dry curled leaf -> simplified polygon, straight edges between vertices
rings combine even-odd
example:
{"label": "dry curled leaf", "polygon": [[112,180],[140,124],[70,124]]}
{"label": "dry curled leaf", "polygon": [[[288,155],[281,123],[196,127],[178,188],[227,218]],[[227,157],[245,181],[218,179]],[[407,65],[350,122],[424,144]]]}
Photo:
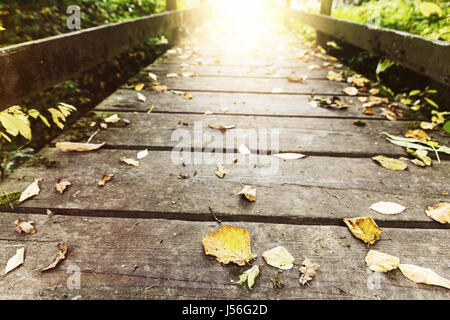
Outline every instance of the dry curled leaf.
{"label": "dry curled leaf", "polygon": [[363,114],[369,115],[373,115],[374,113],[374,111],[372,107],[368,106],[364,106],[363,109]]}
{"label": "dry curled leaf", "polygon": [[409,279],[414,282],[419,283],[444,287],[445,288],[450,289],[450,280],[444,278],[436,273],[430,269],[416,266],[409,264],[400,264],[399,267],[400,271]]}
{"label": "dry curled leaf", "polygon": [[340,81],[345,81],[344,77],[339,73],[337,73],[333,71],[329,71],[327,77],[328,80],[342,82]]}
{"label": "dry curled leaf", "polygon": [[120,121],[120,117],[116,114],[114,114],[104,119],[104,122],[107,123],[116,123]]}
{"label": "dry curled leaf", "polygon": [[239,193],[239,195],[244,195],[246,199],[252,202],[256,201],[256,188],[255,188],[251,186],[246,185]]}
{"label": "dry curled leaf", "polygon": [[218,124],[214,125],[209,125],[210,128],[220,130],[226,130],[235,128],[237,126],[233,125],[225,126],[221,124]]}
{"label": "dry curled leaf", "polygon": [[101,186],[103,186],[114,177],[114,174],[109,174],[105,172],[104,172],[101,179],[98,181],[98,185]]}
{"label": "dry curled leaf", "polygon": [[425,130],[435,130],[438,126],[438,124],[437,123],[425,122],[420,122],[420,127]]}
{"label": "dry curled leaf", "polygon": [[133,166],[138,167],[140,163],[139,162],[139,161],[132,159],[124,157],[120,157],[120,161],[125,163],[131,166]]}
{"label": "dry curled leaf", "polygon": [[218,261],[225,264],[232,262],[242,266],[248,262],[253,258],[250,245],[250,235],[248,231],[244,229],[228,225],[221,226],[221,228],[214,232],[210,232],[202,238],[202,243],[206,254],[215,256]]}
{"label": "dry curled leaf", "polygon": [[342,92],[350,96],[356,96],[358,93],[358,89],[354,87],[347,87],[343,89],[342,88]]}
{"label": "dry curled leaf", "polygon": [[16,250],[16,254],[8,260],[5,270],[4,276],[5,275],[19,266],[24,263],[24,248],[21,248]]}
{"label": "dry curled leaf", "polygon": [[300,284],[304,285],[305,284],[309,281],[313,279],[314,276],[316,276],[316,270],[320,268],[320,265],[313,263],[306,257],[302,263],[302,265],[299,269],[301,275],[299,279]]}
{"label": "dry curled leaf", "polygon": [[446,202],[444,202],[428,207],[426,211],[426,215],[432,219],[443,224],[447,224],[450,223],[450,203]]}
{"label": "dry curled leaf", "polygon": [[382,231],[371,217],[359,217],[350,219],[344,218],[343,220],[346,225],[355,237],[371,245],[375,243],[380,237]]}
{"label": "dry curled leaf", "polygon": [[194,97],[191,93],[185,92],[183,94],[183,98],[186,100],[192,100]]}
{"label": "dry curled leaf", "polygon": [[162,93],[167,91],[168,90],[167,86],[161,85],[155,85],[157,86],[152,86],[152,90],[158,93]]}
{"label": "dry curled leaf", "polygon": [[289,82],[292,82],[297,83],[305,81],[307,78],[307,76],[288,76],[287,78]]}
{"label": "dry curled leaf", "polygon": [[281,246],[278,246],[274,248],[263,252],[262,255],[266,262],[270,265],[283,270],[289,270],[293,267],[294,257],[289,253],[287,249]]}
{"label": "dry curled leaf", "polygon": [[139,160],[145,158],[147,155],[148,157],[148,149],[146,149],[137,153],[137,159]]}
{"label": "dry curled leaf", "polygon": [[71,185],[71,183],[65,179],[59,179],[57,183],[55,185],[56,190],[61,194],[65,191],[66,188]]}
{"label": "dry curled leaf", "polygon": [[15,230],[19,233],[23,232],[29,234],[34,234],[36,231],[33,225],[31,225],[35,222],[31,221],[28,221],[28,222],[20,218],[14,222],[16,226]]}
{"label": "dry curled leaf", "polygon": [[394,256],[378,251],[374,250],[370,250],[366,256],[365,261],[367,265],[372,271],[379,272],[387,272],[396,269],[400,264],[400,260],[398,257]]}
{"label": "dry curled leaf", "polygon": [[66,255],[68,251],[68,245],[65,243],[58,243],[57,248],[59,250],[57,254],[55,256],[55,260],[49,265],[40,271],[46,271],[55,268],[58,264],[66,258]]}
{"label": "dry curled leaf", "polygon": [[383,167],[390,170],[397,171],[402,171],[406,169],[407,168],[407,164],[397,159],[389,158],[385,156],[380,155],[378,156],[372,157],[372,160],[376,161]]}
{"label": "dry curled leaf", "polygon": [[59,150],[63,152],[70,152],[74,151],[79,152],[86,152],[96,150],[100,148],[104,145],[105,145],[105,142],[104,142],[100,144],[82,143],[70,142],[59,142],[55,145],[58,150]]}
{"label": "dry curled leaf", "polygon": [[221,163],[217,163],[217,169],[218,169],[215,173],[219,178],[223,178],[224,176],[224,175],[228,174],[229,170],[225,170],[222,165]]}
{"label": "dry curled leaf", "polygon": [[138,92],[137,94],[138,100],[145,103],[147,100],[147,99],[143,94]]}
{"label": "dry curled leaf", "polygon": [[170,73],[165,76],[168,78],[178,78],[178,74],[176,73]]}
{"label": "dry curled leaf", "polygon": [[46,214],[50,217],[54,216],[54,212],[49,209],[46,209]]}
{"label": "dry curled leaf", "polygon": [[399,204],[392,202],[385,202],[381,201],[374,204],[369,208],[381,214],[389,214],[389,215],[393,214],[397,214],[403,212],[406,208],[403,206]]}
{"label": "dry curled leaf", "polygon": [[38,194],[39,194],[40,190],[38,183],[40,180],[41,179],[35,179],[33,183],[32,183],[22,192],[20,197],[18,201],[19,204],[28,199]]}
{"label": "dry curled leaf", "polygon": [[410,138],[416,139],[422,141],[430,141],[431,139],[431,137],[424,131],[420,129],[415,129],[417,130],[409,130],[405,133],[405,137]]}

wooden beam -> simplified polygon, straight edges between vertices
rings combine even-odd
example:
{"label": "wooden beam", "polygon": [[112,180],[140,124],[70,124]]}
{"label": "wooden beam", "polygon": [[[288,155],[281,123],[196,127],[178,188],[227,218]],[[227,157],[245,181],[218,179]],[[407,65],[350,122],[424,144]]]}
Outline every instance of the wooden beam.
{"label": "wooden beam", "polygon": [[4,109],[46,89],[58,83],[66,80],[140,44],[150,38],[170,31],[184,23],[192,22],[197,23],[209,17],[211,6],[206,5],[192,9],[160,13],[128,21],[115,23],[15,45],[0,49],[0,110]]}
{"label": "wooden beam", "polygon": [[177,0],[166,0],[166,11],[170,11],[177,10]]}
{"label": "wooden beam", "polygon": [[[329,16],[331,15],[332,7],[333,0],[321,0],[320,7],[320,14]],[[316,35],[316,42],[323,47],[325,47],[327,41],[329,41],[329,36],[317,30]]]}
{"label": "wooden beam", "polygon": [[368,25],[335,18],[324,15],[314,14],[292,9],[283,9],[285,15],[296,19],[326,34],[356,46],[392,60],[407,68],[431,78],[446,85],[450,85],[450,43],[426,38],[405,32]]}

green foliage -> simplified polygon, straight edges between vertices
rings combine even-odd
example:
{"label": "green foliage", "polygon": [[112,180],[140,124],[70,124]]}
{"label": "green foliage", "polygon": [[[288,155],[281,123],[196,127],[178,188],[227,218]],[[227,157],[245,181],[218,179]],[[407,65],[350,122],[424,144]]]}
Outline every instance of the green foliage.
{"label": "green foliage", "polygon": [[[366,24],[374,24],[383,27],[407,32],[438,40],[450,41],[450,1],[434,1],[443,13],[439,14],[430,9],[430,1],[406,0],[383,0],[379,1],[375,0],[369,0],[358,6],[347,5],[334,9],[332,15],[338,18],[350,20]],[[428,11],[425,9],[428,3]]]}

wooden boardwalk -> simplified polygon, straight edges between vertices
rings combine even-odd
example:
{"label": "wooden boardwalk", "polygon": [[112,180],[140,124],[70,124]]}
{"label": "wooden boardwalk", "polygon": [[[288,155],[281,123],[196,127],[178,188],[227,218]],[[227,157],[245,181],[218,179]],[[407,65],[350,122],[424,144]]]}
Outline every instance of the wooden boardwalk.
{"label": "wooden boardwalk", "polygon": [[[277,44],[263,37],[255,39],[256,47],[233,34],[212,28],[191,34],[179,49],[171,50],[102,102],[97,108],[0,184],[0,191],[24,190],[35,178],[41,178],[39,195],[13,208],[5,207],[0,215],[0,262],[3,267],[19,247],[25,247],[25,264],[0,279],[0,299],[379,299],[450,299],[450,291],[444,288],[413,283],[398,270],[377,274],[369,270],[364,261],[369,248],[348,231],[341,219],[362,216],[371,216],[383,230],[381,237],[371,248],[400,257],[401,262],[429,268],[448,279],[450,262],[449,229],[425,216],[425,208],[441,201],[449,201],[450,162],[445,158],[424,169],[410,164],[406,171],[396,172],[382,168],[369,158],[375,155],[407,156],[403,149],[387,142],[381,132],[401,135],[418,124],[407,119],[392,122],[384,118],[377,107],[374,116],[362,115],[362,103],[355,97],[347,97],[340,91],[349,84],[325,79],[329,70],[323,66],[328,56],[316,57],[297,37],[278,30]],[[250,231],[252,251],[259,256],[252,264],[259,264],[261,272],[252,290],[232,283],[247,267],[220,264],[214,257],[205,255],[201,237],[227,223]],[[180,163],[175,163],[173,148],[180,145],[173,133],[187,133],[193,138],[198,132],[219,135],[219,141],[237,161],[223,164],[229,172],[222,180],[215,175],[216,162],[205,162],[207,142],[194,139],[187,146],[192,152]],[[130,121],[129,125],[112,125],[92,136],[92,143],[107,142],[101,150],[85,153],[61,153],[53,143],[60,141],[87,141],[99,127],[90,123],[113,114]],[[294,268],[281,274],[285,287],[276,291],[272,283],[276,270],[265,263],[260,253],[279,245],[285,246],[296,259]],[[312,90],[316,95],[340,96],[353,104],[346,110],[336,110],[310,106],[309,101]],[[298,269],[305,256],[321,266],[316,277],[306,286],[300,286]],[[383,215],[368,209],[377,201],[394,201],[407,207],[406,211],[397,215]],[[147,98],[146,102],[139,101],[134,86],[142,81],[150,89],[149,72],[156,74],[160,83],[170,89],[163,93],[145,90],[139,92]],[[299,152],[308,156],[304,159],[280,162],[276,171],[263,165],[276,152]],[[68,242],[69,252],[65,261],[51,271],[44,273],[38,271],[52,261],[58,242]],[[249,156],[236,152],[240,145],[226,139],[235,130],[252,152],[260,154],[256,165],[248,164]],[[33,221],[37,231],[34,235],[19,234],[14,229],[14,221],[20,218]],[[253,133],[277,131],[275,149],[272,141],[251,146]],[[237,195],[245,183],[257,187],[257,201],[251,203]],[[136,168],[119,162],[121,156],[136,159],[136,153],[147,148],[149,153]],[[55,184],[62,177],[73,184],[62,194],[56,193]],[[103,187],[96,185],[104,172],[113,173],[115,177]],[[287,81],[288,75],[307,75],[308,79],[301,84]],[[215,124],[236,125],[235,129],[222,132],[208,127]],[[79,270],[82,287],[74,288],[69,285]],[[301,52],[307,49],[311,52],[308,63],[297,59]],[[444,145],[450,145],[450,138],[432,133]],[[195,97],[188,101],[176,91],[191,93]],[[353,122],[358,119],[366,121],[366,127],[356,127]],[[322,66],[320,70],[308,70],[313,63]],[[196,77],[183,77],[182,72],[194,72]],[[46,216],[46,208],[56,213],[53,217]],[[274,88],[283,88],[283,93],[272,93]],[[178,73],[178,78],[166,77],[171,73]]]}

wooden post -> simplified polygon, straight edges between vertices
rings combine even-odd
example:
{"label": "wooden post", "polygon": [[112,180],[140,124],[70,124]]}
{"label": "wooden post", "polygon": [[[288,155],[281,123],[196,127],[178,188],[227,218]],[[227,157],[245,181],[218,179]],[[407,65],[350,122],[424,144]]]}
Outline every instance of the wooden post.
{"label": "wooden post", "polygon": [[[320,13],[320,14],[327,15],[331,16],[332,6],[333,0],[321,0]],[[329,36],[321,32],[317,31],[316,36],[316,42],[323,47],[327,46],[326,45],[326,42],[329,41]]]}
{"label": "wooden post", "polygon": [[[171,31],[169,36],[170,38],[168,39],[170,44],[172,45],[178,42],[179,41],[180,33],[179,28],[176,28]],[[172,11],[177,10],[177,0],[166,0],[166,11]]]}

